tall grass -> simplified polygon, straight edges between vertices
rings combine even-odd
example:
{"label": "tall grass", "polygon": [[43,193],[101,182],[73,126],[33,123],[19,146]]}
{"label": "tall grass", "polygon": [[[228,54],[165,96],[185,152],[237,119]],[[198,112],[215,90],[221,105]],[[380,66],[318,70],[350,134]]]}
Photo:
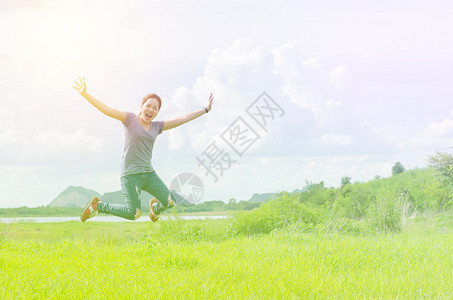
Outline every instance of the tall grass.
{"label": "tall grass", "polygon": [[451,225],[446,218],[442,221],[429,218],[417,220],[413,219],[404,232],[366,235],[332,234],[299,231],[290,226],[282,227],[264,235],[232,236],[227,232],[227,220],[185,221],[166,221],[155,224],[147,223],[97,223],[85,224],[73,222],[54,224],[16,224],[13,229],[14,235],[0,248],[0,295],[2,299],[111,299],[135,298],[142,299],[248,299],[351,298],[453,298],[453,284],[451,280],[453,240]]}
{"label": "tall grass", "polygon": [[229,225],[229,232],[233,235],[243,235],[266,234],[279,229],[287,227],[297,227],[307,232],[342,233],[368,234],[382,232],[399,232],[403,230],[410,215],[411,210],[411,206],[406,193],[403,192],[396,195],[389,193],[373,197],[369,205],[362,218],[349,218],[340,212],[333,206],[314,207],[309,207],[300,202],[298,195],[285,193],[281,194],[276,198],[264,204],[260,207],[247,212],[239,212],[234,214]]}

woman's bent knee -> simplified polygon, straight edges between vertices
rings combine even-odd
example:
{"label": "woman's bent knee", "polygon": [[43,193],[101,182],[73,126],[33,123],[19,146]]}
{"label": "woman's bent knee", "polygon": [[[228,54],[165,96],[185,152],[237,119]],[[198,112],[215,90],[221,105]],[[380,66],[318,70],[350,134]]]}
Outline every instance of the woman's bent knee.
{"label": "woman's bent knee", "polygon": [[133,221],[137,219],[138,209],[137,210],[133,209],[127,209],[127,210],[123,212],[122,217],[126,219],[131,220]]}

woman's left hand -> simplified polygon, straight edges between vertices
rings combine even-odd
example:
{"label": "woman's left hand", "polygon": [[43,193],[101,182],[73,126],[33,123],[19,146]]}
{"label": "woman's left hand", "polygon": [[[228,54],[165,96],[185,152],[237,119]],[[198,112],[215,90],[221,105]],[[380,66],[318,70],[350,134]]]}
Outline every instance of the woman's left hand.
{"label": "woman's left hand", "polygon": [[213,94],[211,93],[209,98],[209,102],[207,107],[206,107],[208,111],[211,111],[212,104],[214,99]]}

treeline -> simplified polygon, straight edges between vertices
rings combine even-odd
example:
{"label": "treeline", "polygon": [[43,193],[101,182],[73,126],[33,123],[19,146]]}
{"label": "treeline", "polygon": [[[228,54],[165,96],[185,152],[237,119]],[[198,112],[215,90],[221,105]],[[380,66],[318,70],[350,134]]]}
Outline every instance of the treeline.
{"label": "treeline", "polygon": [[30,207],[7,208],[0,208],[0,217],[37,217],[60,216],[76,216],[80,215],[81,211],[81,207],[58,207],[38,206],[40,207],[28,208]]}
{"label": "treeline", "polygon": [[[227,203],[220,201],[212,201],[200,203],[195,205],[178,206],[166,212],[170,214],[175,213],[215,212],[235,211],[242,210],[250,210],[260,206],[260,204],[246,201],[242,201],[236,202],[236,199],[232,199]],[[0,208],[0,217],[37,217],[60,216],[79,216],[81,212],[82,208],[78,207],[57,207],[42,206],[31,208],[27,207],[11,208]],[[142,207],[143,212],[149,213],[149,207]]]}
{"label": "treeline", "polygon": [[246,201],[242,201],[236,202],[235,199],[231,199],[227,204],[222,201],[209,201],[191,205],[183,206],[177,206],[173,209],[168,211],[170,213],[183,213],[204,212],[212,212],[235,211],[246,211],[251,210],[260,206],[260,203]]}
{"label": "treeline", "polygon": [[373,180],[365,183],[351,183],[350,177],[343,177],[340,188],[326,187],[324,182],[316,183],[308,183],[303,192],[297,193],[282,193],[275,198],[248,212],[243,212],[235,214],[230,225],[230,232],[234,234],[260,234],[267,233],[284,228],[291,228],[295,230],[326,232],[364,233],[400,231],[404,229],[408,221],[427,213],[432,214],[453,210],[453,155],[439,152],[429,158],[429,168],[423,169],[416,169],[407,171],[401,166],[392,170],[393,176],[386,178],[377,177]]}

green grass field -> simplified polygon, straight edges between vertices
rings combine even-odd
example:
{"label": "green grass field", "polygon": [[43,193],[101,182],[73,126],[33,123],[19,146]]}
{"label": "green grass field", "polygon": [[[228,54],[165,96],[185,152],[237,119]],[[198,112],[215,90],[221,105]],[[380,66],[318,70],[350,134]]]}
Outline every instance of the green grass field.
{"label": "green grass field", "polygon": [[453,298],[453,230],[446,228],[436,228],[430,220],[414,224],[402,233],[363,235],[339,235],[300,232],[289,228],[258,236],[230,236],[227,232],[228,220],[181,221],[183,220],[132,223],[76,222],[34,224],[30,223],[0,224],[0,299],[130,299],[134,297],[141,299],[230,299],[373,298],[399,299],[418,298]]}

